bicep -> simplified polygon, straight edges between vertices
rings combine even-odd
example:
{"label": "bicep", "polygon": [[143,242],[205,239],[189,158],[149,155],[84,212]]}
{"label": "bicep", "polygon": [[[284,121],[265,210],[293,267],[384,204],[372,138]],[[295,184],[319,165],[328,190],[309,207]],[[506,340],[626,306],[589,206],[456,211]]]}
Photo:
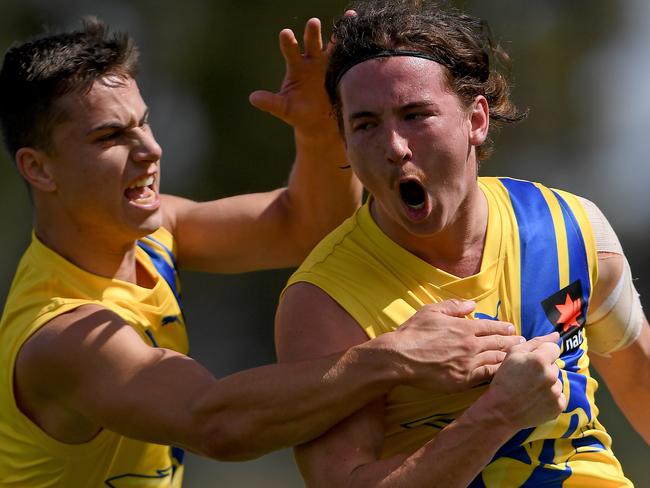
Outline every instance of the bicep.
{"label": "bicep", "polygon": [[188,424],[192,423],[192,403],[214,379],[209,372],[187,357],[171,350],[149,347],[135,331],[114,313],[99,307],[83,307],[53,320],[26,343],[22,352],[22,365],[32,384],[52,399],[54,405],[61,405],[100,426],[130,437],[164,444],[176,442],[180,445],[190,443],[187,437]]}

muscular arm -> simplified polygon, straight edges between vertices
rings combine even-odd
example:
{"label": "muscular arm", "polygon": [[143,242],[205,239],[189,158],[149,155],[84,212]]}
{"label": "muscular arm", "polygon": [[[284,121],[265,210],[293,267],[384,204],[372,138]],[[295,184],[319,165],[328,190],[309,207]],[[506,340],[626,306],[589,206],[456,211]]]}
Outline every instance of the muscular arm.
{"label": "muscular arm", "polygon": [[[647,405],[650,405],[650,327],[647,318],[643,315],[640,335],[632,342],[624,348],[606,355],[590,354],[591,362],[605,382],[616,403],[626,417],[641,436],[650,444],[650,420],[647,414]],[[597,303],[601,303],[614,288],[623,270],[624,256],[608,253],[600,253],[599,262],[599,279],[594,290],[594,298]]]}
{"label": "muscular arm", "polygon": [[[344,148],[323,87],[328,53],[323,50],[319,19],[311,19],[305,28],[304,41],[305,54],[301,54],[296,38],[291,30],[285,29],[280,34],[280,48],[286,62],[286,75],[280,91],[275,94],[265,91],[253,92],[251,102],[257,107],[281,119],[293,127],[296,146],[296,156],[287,187],[268,192],[243,195],[216,201],[198,203],[189,200],[167,196],[163,199],[164,223],[177,238],[179,265],[191,269],[215,272],[241,272],[250,270],[298,265],[317,242],[352,213],[360,203],[361,185],[347,166]],[[261,164],[257,161],[243,161],[242,164]]]}
{"label": "muscular arm", "polygon": [[[412,487],[445,486],[466,486],[489,461],[498,448],[519,429],[560,413],[564,403],[557,375],[557,367],[551,364],[560,351],[552,341],[558,338],[554,334],[541,353],[534,352],[543,340],[521,344],[517,337],[506,345],[522,349],[502,366],[504,380],[497,375],[487,393],[432,441],[412,455],[402,455],[380,460],[383,438],[383,404],[381,398],[337,425],[320,438],[296,448],[296,457],[307,486]],[[317,356],[367,340],[357,323],[322,291],[308,284],[298,283],[288,288],[280,305],[276,322],[278,355],[281,361],[292,361]],[[482,326],[484,321],[470,321],[459,318],[440,316],[440,334],[434,338],[438,347],[431,347],[428,366],[430,373],[429,387],[443,392],[469,388],[472,382],[449,373],[445,368],[458,371],[471,369],[476,366],[463,363],[461,357],[480,357],[483,353],[480,339],[492,340],[468,332],[473,325]],[[527,395],[519,395],[519,402],[512,400],[512,391],[526,391]],[[511,371],[523,369],[528,373],[513,375]]]}
{"label": "muscular arm", "polygon": [[133,438],[157,443],[177,445],[210,457],[225,460],[249,459],[273,450],[307,441],[322,433],[333,424],[382,394],[404,377],[392,364],[393,351],[390,341],[376,341],[330,356],[302,362],[265,366],[217,379],[192,359],[167,349],[150,347],[113,312],[94,306],[85,306],[51,321],[26,342],[19,354],[15,371],[17,399],[22,410],[44,430],[58,440],[77,443],[88,441],[103,427]]}

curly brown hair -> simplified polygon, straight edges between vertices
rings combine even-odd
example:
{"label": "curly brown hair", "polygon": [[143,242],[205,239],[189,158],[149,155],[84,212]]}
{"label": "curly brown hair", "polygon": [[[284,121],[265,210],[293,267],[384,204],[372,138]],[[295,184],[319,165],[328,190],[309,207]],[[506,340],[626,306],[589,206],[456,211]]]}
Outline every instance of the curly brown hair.
{"label": "curly brown hair", "polygon": [[82,30],[59,33],[47,33],[25,42],[13,44],[6,53],[0,73],[0,119],[5,145],[13,158],[20,147],[34,147],[46,150],[51,149],[51,133],[53,126],[65,119],[65,113],[57,104],[58,99],[67,93],[88,91],[96,79],[109,75],[124,77],[134,77],[137,71],[139,52],[134,42],[128,34],[117,33],[109,35],[104,24],[95,17],[87,17],[82,20]]}
{"label": "curly brown hair", "polygon": [[[338,82],[343,74],[353,65],[385,51],[403,50],[421,52],[445,67],[447,82],[465,106],[469,106],[479,94],[487,98],[492,128],[497,128],[500,124],[519,121],[527,117],[527,111],[521,113],[511,100],[508,77],[502,71],[509,72],[511,63],[508,55],[502,48],[493,42],[487,23],[452,8],[443,8],[435,3],[424,0],[374,0],[354,4],[350,7],[357,15],[344,15],[335,21],[332,36],[335,40],[329,61],[325,84],[334,112],[341,127],[341,102],[338,91]],[[484,144],[476,149],[479,161],[488,158],[492,149],[492,141],[488,138]]]}

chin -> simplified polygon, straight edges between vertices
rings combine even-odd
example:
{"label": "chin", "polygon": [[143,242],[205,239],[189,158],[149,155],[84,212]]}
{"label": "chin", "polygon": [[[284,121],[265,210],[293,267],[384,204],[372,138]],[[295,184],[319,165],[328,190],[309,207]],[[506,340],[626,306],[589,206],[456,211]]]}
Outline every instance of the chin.
{"label": "chin", "polygon": [[440,216],[436,216],[431,213],[426,218],[419,221],[416,221],[406,218],[403,222],[402,226],[411,234],[418,237],[429,237],[437,234],[444,229],[445,226]]}
{"label": "chin", "polygon": [[144,237],[154,232],[159,229],[162,225],[162,219],[161,214],[158,210],[143,220],[132,225],[132,228],[137,236],[136,238]]}
{"label": "chin", "polygon": [[162,219],[160,218],[154,218],[156,219],[151,219],[147,220],[141,228],[147,232],[147,235],[154,232],[159,229],[162,225]]}

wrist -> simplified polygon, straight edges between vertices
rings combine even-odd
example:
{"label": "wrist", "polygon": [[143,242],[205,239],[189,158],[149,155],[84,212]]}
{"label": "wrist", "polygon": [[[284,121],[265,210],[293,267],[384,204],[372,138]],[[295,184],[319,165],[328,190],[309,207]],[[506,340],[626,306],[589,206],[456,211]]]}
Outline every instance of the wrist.
{"label": "wrist", "polygon": [[515,434],[522,428],[512,422],[507,413],[508,405],[489,387],[483,395],[467,409],[463,416],[466,416],[469,421],[480,428],[490,432],[505,442]]}
{"label": "wrist", "polygon": [[[346,153],[342,138],[337,131],[331,131],[325,130],[313,132],[309,131],[299,131],[296,129],[294,133],[297,160],[316,161],[324,168],[340,168],[348,165]],[[323,166],[322,162],[330,162]]]}
{"label": "wrist", "polygon": [[403,366],[400,361],[396,360],[397,353],[391,343],[389,334],[384,334],[379,337],[353,347],[349,351],[354,357],[356,362],[360,364],[364,373],[382,393],[386,393],[391,389],[406,382],[409,377],[408,369]]}
{"label": "wrist", "polygon": [[294,138],[297,145],[306,144],[330,145],[335,144],[340,145],[343,149],[343,140],[338,128],[335,124],[327,123],[323,123],[309,128],[305,127],[304,128],[294,127]]}

